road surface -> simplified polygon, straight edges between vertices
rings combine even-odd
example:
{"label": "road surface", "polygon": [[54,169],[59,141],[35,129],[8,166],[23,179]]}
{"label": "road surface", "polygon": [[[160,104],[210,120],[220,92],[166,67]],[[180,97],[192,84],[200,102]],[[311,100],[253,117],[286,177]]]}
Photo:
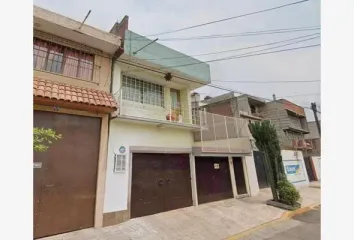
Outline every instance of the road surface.
{"label": "road surface", "polygon": [[321,240],[321,230],[320,232],[321,224],[321,208],[320,206],[300,215],[294,217],[293,219],[280,222],[268,226],[263,229],[259,230],[239,239],[246,240],[294,240]]}

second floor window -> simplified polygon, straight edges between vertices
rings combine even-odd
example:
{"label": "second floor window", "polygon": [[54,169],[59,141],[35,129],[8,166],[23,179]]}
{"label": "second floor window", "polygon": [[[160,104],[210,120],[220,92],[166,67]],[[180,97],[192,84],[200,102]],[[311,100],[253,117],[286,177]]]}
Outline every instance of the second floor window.
{"label": "second floor window", "polygon": [[92,81],[93,76],[94,62],[94,57],[92,54],[84,53],[78,50],[67,47],[57,44],[35,38],[33,45],[33,65],[34,69],[56,73],[65,76],[81,79],[85,80]]}
{"label": "second floor window", "polygon": [[140,79],[131,76],[123,75],[122,78],[123,79],[122,84],[123,88],[122,89],[122,95],[123,99],[136,102],[162,107],[164,107],[164,90],[163,86],[156,84],[144,81]]}

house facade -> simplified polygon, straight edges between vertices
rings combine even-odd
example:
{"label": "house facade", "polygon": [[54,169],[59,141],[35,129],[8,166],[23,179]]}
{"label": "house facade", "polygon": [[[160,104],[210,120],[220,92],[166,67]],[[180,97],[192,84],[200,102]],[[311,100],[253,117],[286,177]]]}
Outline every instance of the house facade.
{"label": "house facade", "polygon": [[208,112],[228,116],[239,117],[247,120],[250,122],[260,121],[264,118],[260,113],[260,108],[264,106],[266,102],[262,99],[251,95],[245,94],[238,96],[235,93],[231,92],[225,94],[208,99],[201,100],[199,105],[203,108]]}
{"label": "house facade", "polygon": [[[246,94],[241,95],[239,96],[233,92],[228,93],[211,98],[200,100],[200,96],[196,93],[193,93],[192,96],[194,106],[207,112],[211,113],[218,114],[230,117],[234,117],[242,119],[247,123],[245,126],[248,128],[248,124],[259,121],[263,121],[263,117],[260,113],[260,108],[265,105],[265,101],[260,98]],[[264,157],[262,152],[256,147],[255,142],[252,136],[251,137],[252,156],[256,169],[257,179],[259,189],[268,188],[269,184],[266,175],[266,170],[264,162]]]}
{"label": "house facade", "polygon": [[[111,33],[122,37],[124,45],[124,53],[114,64],[112,92],[119,105],[118,110],[113,113],[109,128],[109,136],[103,222],[104,226],[114,225],[129,219],[218,200],[240,196],[257,194],[258,189],[252,177],[255,171],[251,161],[246,158],[252,157],[248,132],[242,132],[242,123],[235,118],[229,118],[229,129],[225,129],[225,117],[214,114],[209,115],[192,107],[190,91],[210,83],[210,70],[207,64],[162,45],[128,30],[128,18],[126,17],[112,28]],[[231,134],[218,137],[210,135],[214,128]],[[223,127],[219,128],[211,119],[220,117]],[[227,143],[228,147],[221,147],[223,143]],[[238,194],[236,182],[240,185]]]}
{"label": "house facade", "polygon": [[260,114],[266,119],[270,120],[275,125],[280,144],[281,151],[285,172],[287,175],[288,180],[296,186],[308,185],[311,178],[312,168],[309,159],[305,157],[306,151],[312,147],[305,141],[305,135],[309,133],[306,116],[304,108],[284,99],[279,99],[271,102],[267,102],[264,106],[260,108]]}
{"label": "house facade", "polygon": [[120,37],[97,29],[34,5],[33,14],[33,85],[34,127],[51,129],[62,135],[61,139],[53,142],[48,151],[39,153],[35,152],[33,157],[34,185],[33,193],[34,238],[38,238],[77,230],[85,228],[102,226],[108,138],[108,130],[110,113],[118,109],[118,105],[110,91],[111,79],[112,57],[118,57],[122,52]]}

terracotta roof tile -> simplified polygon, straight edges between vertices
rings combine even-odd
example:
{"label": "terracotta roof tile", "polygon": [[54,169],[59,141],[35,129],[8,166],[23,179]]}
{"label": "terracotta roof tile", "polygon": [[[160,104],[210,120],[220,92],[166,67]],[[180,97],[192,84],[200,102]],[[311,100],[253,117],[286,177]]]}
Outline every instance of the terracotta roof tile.
{"label": "terracotta roof tile", "polygon": [[108,107],[115,109],[117,109],[118,105],[111,93],[92,89],[73,86],[66,84],[59,83],[44,79],[34,78],[33,83],[33,96],[40,97],[75,102],[92,105]]}

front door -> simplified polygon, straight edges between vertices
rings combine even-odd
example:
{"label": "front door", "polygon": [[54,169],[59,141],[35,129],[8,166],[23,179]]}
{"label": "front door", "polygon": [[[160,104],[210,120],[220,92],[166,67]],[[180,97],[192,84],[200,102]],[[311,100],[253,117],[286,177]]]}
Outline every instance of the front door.
{"label": "front door", "polygon": [[96,118],[41,111],[34,111],[34,127],[46,128],[50,128],[62,135],[62,139],[53,142],[53,145],[49,147],[48,151],[41,153],[34,153],[34,237],[38,238],[81,229],[86,228],[93,227],[94,223],[96,192],[97,170],[99,154],[100,130],[101,122],[100,118]]}
{"label": "front door", "polygon": [[235,177],[237,192],[238,195],[247,194],[247,190],[246,186],[244,170],[243,166],[242,159],[241,157],[233,157],[233,164]]}
{"label": "front door", "polygon": [[233,198],[233,194],[232,189],[230,173],[229,168],[228,157],[195,157],[196,176],[197,186],[198,201],[200,204],[210,202],[217,201],[230,198]]}
{"label": "front door", "polygon": [[171,210],[190,206],[193,204],[192,199],[190,174],[189,155],[187,154],[171,154],[133,153],[132,170],[131,206],[131,217],[134,218]]}

